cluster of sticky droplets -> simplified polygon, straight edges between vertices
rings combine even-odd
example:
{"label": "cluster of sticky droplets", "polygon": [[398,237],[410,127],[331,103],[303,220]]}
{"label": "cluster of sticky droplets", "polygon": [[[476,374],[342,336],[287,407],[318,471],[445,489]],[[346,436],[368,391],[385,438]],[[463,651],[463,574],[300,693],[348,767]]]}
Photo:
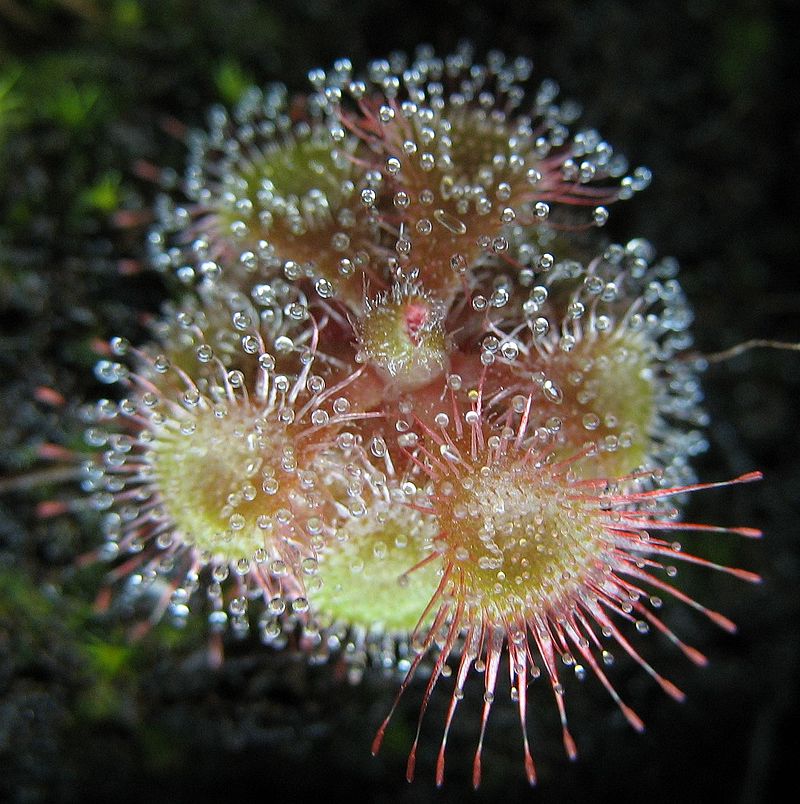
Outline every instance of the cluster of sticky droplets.
{"label": "cluster of sticky droplets", "polygon": [[568,753],[573,754],[558,664],[596,675],[634,726],[642,725],[605,676],[616,644],[675,698],[681,694],[642,659],[624,635],[627,623],[640,633],[653,627],[701,663],[653,612],[667,592],[729,628],[731,623],[674,588],[674,561],[704,562],[657,535],[677,530],[675,496],[695,489],[689,460],[705,448],[700,388],[688,351],[692,315],[670,259],[656,260],[652,245],[640,239],[613,245],[601,236],[610,205],[648,186],[649,171],[634,169],[593,129],[575,129],[578,107],[558,100],[552,80],[529,90],[531,62],[490,53],[482,64],[465,47],[444,59],[423,47],[412,60],[400,55],[373,62],[361,78],[346,59],[310,74],[311,92],[293,98],[283,86],[248,91],[234,112],[213,108],[207,131],[190,134],[188,167],[182,182],[166,170],[148,245],[153,267],[176,275],[185,291],[152,325],[152,342],[136,350],[116,338],[97,368],[98,379],[123,386],[123,398],[98,402],[87,435],[84,487],[104,517],[105,545],[97,552],[115,562],[109,579],[153,600],[151,620],[167,611],[180,622],[192,606],[204,606],[217,630],[229,622],[239,634],[253,624],[272,646],[299,645],[313,660],[342,659],[355,680],[371,665],[407,672],[402,690],[429,654],[432,668],[422,712],[437,681],[459,660],[436,775],[441,783],[447,733],[472,668],[484,673],[484,707],[473,781],[480,781],[482,741],[500,663],[506,656],[523,730],[526,774],[536,779],[525,728],[528,681],[541,675],[552,683]]}

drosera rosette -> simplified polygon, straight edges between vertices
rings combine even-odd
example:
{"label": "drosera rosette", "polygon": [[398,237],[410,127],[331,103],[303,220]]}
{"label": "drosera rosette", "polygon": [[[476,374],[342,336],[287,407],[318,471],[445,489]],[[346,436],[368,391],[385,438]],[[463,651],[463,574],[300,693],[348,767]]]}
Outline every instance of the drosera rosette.
{"label": "drosera rosette", "polygon": [[547,227],[575,229],[604,225],[608,216],[607,205],[649,185],[649,171],[643,167],[626,176],[627,163],[596,131],[587,129],[571,134],[569,129],[580,113],[576,103],[555,103],[559,87],[552,81],[544,81],[534,94],[525,89],[533,67],[527,58],[508,60],[496,50],[488,54],[485,65],[475,60],[471,48],[465,44],[452,54],[439,58],[430,47],[419,48],[413,60],[400,53],[370,63],[365,79],[353,74],[349,61],[340,59],[329,73],[315,69],[310,76],[329,112],[331,132],[336,141],[346,141],[352,132],[368,146],[375,170],[383,177],[380,194],[368,189],[363,193],[364,201],[375,209],[384,228],[395,233],[394,247],[401,264],[415,264],[427,288],[447,299],[460,290],[459,278],[451,269],[453,257],[472,266],[484,256],[503,252],[507,245],[507,230],[512,224],[530,229]]}
{"label": "drosera rosette", "polygon": [[[633,727],[641,731],[643,722],[620,697],[604,669],[613,663],[614,646],[630,656],[675,700],[684,698],[680,690],[656,671],[630,642],[625,631],[659,631],[697,664],[705,664],[703,654],[682,642],[657,614],[665,594],[693,607],[730,632],[736,629],[731,621],[681,591],[671,582],[677,562],[697,563],[754,583],[760,579],[753,572],[719,565],[684,551],[678,542],[659,538],[660,532],[691,531],[760,536],[754,529],[677,522],[670,499],[689,492],[760,479],[756,471],[725,482],[663,488],[650,472],[610,478],[582,468],[599,454],[594,444],[567,454],[530,433],[529,403],[521,414],[510,408],[504,418],[491,424],[477,402],[457,411],[457,426],[440,418],[438,430],[423,427],[411,477],[418,490],[411,503],[415,509],[435,515],[439,529],[434,541],[441,564],[441,579],[411,640],[418,648],[397,698],[406,690],[419,666],[431,655],[433,667],[423,698],[418,728],[408,759],[407,778],[413,780],[423,717],[436,684],[444,675],[455,679],[436,768],[437,785],[443,782],[447,736],[470,673],[484,674],[484,703],[473,767],[473,785],[480,784],[482,748],[501,663],[505,655],[511,680],[511,697],[517,706],[523,734],[525,772],[532,785],[537,779],[526,728],[528,683],[543,674],[552,687],[568,755],[574,759],[577,749],[569,730],[559,664],[570,668],[580,680],[591,673],[601,682]],[[394,706],[376,734],[372,753],[380,749]],[[469,432],[468,449],[457,447],[462,427]],[[457,658],[456,671],[447,663]]]}
{"label": "drosera rosette", "polygon": [[[648,186],[649,170],[634,169],[594,130],[574,130],[579,108],[558,98],[551,80],[530,91],[531,61],[490,52],[481,64],[466,46],[442,58],[425,46],[411,60],[401,54],[371,63],[362,79],[346,58],[309,74],[311,92],[293,98],[281,84],[247,91],[235,110],[211,109],[208,130],[190,133],[188,168],[179,183],[166,171],[148,244],[151,264],[176,276],[181,295],[150,322],[150,342],[136,348],[117,338],[96,368],[99,380],[123,387],[122,398],[100,400],[91,411],[81,487],[103,518],[105,542],[93,555],[113,562],[101,600],[148,601],[151,624],[166,613],[180,624],[203,598],[214,631],[244,635],[254,621],[265,644],[297,647],[310,662],[337,661],[355,683],[369,667],[405,674],[401,694],[420,670],[431,670],[419,722],[441,677],[455,676],[435,777],[443,782],[445,748],[454,713],[472,671],[484,674],[484,704],[472,781],[480,783],[483,740],[501,663],[506,662],[523,732],[526,776],[536,778],[526,727],[528,682],[541,675],[552,685],[567,753],[573,756],[559,665],[598,679],[636,729],[642,721],[621,699],[606,671],[616,649],[630,655],[672,697],[682,694],[645,660],[626,635],[656,629],[699,665],[704,657],[674,634],[657,613],[663,595],[675,597],[730,631],[733,623],[686,594],[672,581],[678,561],[705,565],[753,582],[757,576],[685,553],[671,535],[678,530],[758,536],[755,530],[679,522],[681,497],[697,490],[758,479],[754,472],[720,484],[696,484],[690,459],[706,447],[697,360],[690,352],[692,312],[676,277],[677,265],[640,238],[612,245],[599,235],[611,205]],[[413,777],[420,730],[409,756],[408,777]],[[48,502],[42,510],[57,514],[65,506]],[[43,449],[65,461],[63,449]]]}
{"label": "drosera rosette", "polygon": [[[85,456],[82,485],[94,508],[103,512],[104,543],[93,556],[114,561],[102,599],[108,602],[111,586],[123,581],[130,600],[140,599],[146,589],[152,593],[149,623],[154,623],[166,612],[178,622],[187,616],[196,591],[204,585],[213,626],[231,625],[239,634],[248,631],[248,602],[258,598],[266,605],[260,622],[267,625],[275,608],[283,611],[287,600],[300,613],[307,609],[305,580],[315,573],[317,551],[336,530],[343,500],[333,497],[331,489],[348,488],[344,499],[355,505],[348,482],[352,438],[346,427],[363,415],[343,404],[342,394],[350,379],[329,385],[314,369],[324,362],[319,351],[319,326],[313,319],[306,321],[308,344],[293,351],[294,371],[286,372],[287,354],[281,369],[272,351],[282,336],[264,337],[257,317],[243,329],[236,310],[231,325],[239,340],[243,359],[232,369],[215,352],[196,323],[167,324],[159,331],[175,334],[185,327],[190,337],[199,341],[194,350],[194,367],[171,362],[168,355],[176,345],[166,342],[162,351],[135,349],[122,339],[112,339],[109,356],[96,365],[100,381],[122,385],[127,395],[116,401],[102,399],[93,407],[85,441],[98,453]],[[185,362],[186,341],[176,351]]]}

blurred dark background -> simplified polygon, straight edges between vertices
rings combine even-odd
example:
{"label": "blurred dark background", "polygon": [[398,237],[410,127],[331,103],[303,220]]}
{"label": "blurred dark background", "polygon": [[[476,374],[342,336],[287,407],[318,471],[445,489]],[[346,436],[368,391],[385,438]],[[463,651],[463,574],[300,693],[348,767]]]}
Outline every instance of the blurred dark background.
{"label": "blurred dark background", "polygon": [[117,265],[141,255],[144,229],[115,226],[119,209],[135,220],[156,192],[133,168],[140,159],[182,170],[185,150],[166,131],[169,119],[200,126],[211,102],[233,103],[247,84],[279,80],[303,90],[306,71],[346,55],[360,68],[368,59],[429,41],[442,54],[467,37],[482,56],[490,48],[533,57],[538,78],[551,77],[584,106],[583,123],[595,125],[636,164],[648,164],[655,178],[649,191],[614,209],[608,230],[613,238],[647,237],[683,265],[682,281],[695,305],[697,348],[712,353],[753,337],[799,340],[798,110],[791,3],[766,0],[696,0],[692,2],[536,0],[518,4],[447,0],[425,5],[368,0],[340,4],[327,0],[112,0],[0,0],[0,605],[0,798],[15,802],[265,800],[345,795],[366,801],[770,801],[792,780],[790,760],[798,706],[800,447],[797,430],[800,354],[758,350],[712,367],[705,377],[711,448],[696,464],[703,480],[722,479],[759,467],[766,475],[762,483],[694,495],[688,516],[695,521],[763,526],[764,542],[700,535],[682,540],[704,555],[762,573],[758,588],[706,571],[681,570],[680,586],[740,624],[739,634],[730,636],[676,602],[665,617],[687,641],[708,653],[711,665],[699,670],[657,635],[640,642],[648,659],[689,694],[682,706],[666,698],[641,671],[619,658],[613,680],[648,725],[642,737],[630,730],[596,681],[568,684],[567,703],[581,757],[571,764],[562,753],[555,709],[543,684],[533,684],[530,721],[541,784],[532,792],[524,781],[516,709],[506,700],[497,701],[488,730],[482,789],[473,795],[469,782],[481,700],[475,682],[455,722],[444,790],[434,788],[433,768],[450,687],[437,690],[425,723],[416,783],[405,783],[404,768],[424,683],[416,683],[404,697],[379,758],[369,756],[370,742],[394,695],[397,681],[374,675],[355,688],[340,679],[335,667],[310,668],[297,657],[264,649],[255,641],[229,642],[224,667],[212,672],[205,663],[206,641],[200,618],[181,633],[163,623],[136,645],[126,639],[126,624],[92,613],[102,568],[76,568],[73,559],[96,543],[96,523],[89,514],[39,521],[35,504],[65,491],[36,453],[40,443],[79,444],[80,428],[69,416],[33,399],[37,386],[57,387],[72,406],[103,393],[93,380],[93,340],[117,334],[142,339],[141,313],[157,310],[168,289],[152,274],[120,275]]}

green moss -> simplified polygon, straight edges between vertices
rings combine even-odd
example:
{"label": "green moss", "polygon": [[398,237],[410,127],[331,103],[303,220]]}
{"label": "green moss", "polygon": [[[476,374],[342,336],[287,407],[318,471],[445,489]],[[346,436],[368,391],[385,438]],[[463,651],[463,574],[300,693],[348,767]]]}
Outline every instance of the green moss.
{"label": "green moss", "polygon": [[775,31],[771,21],[764,17],[751,16],[740,13],[730,15],[719,28],[715,66],[717,79],[721,87],[732,96],[739,98],[744,94],[752,101],[752,95],[765,69],[774,48],[775,38]]}
{"label": "green moss", "polygon": [[141,28],[144,22],[144,14],[141,5],[135,0],[116,0],[113,4],[112,14],[115,25],[124,30]]}
{"label": "green moss", "polygon": [[102,174],[94,184],[82,191],[78,201],[90,209],[109,214],[120,208],[120,194],[121,174],[116,170],[109,170]]}
{"label": "green moss", "polygon": [[78,128],[86,125],[97,106],[102,92],[100,87],[92,84],[82,85],[70,82],[56,86],[53,93],[43,102],[43,112],[57,123],[69,129]]}
{"label": "green moss", "polygon": [[223,101],[232,106],[238,103],[245,91],[255,83],[254,79],[246,73],[238,63],[230,60],[225,60],[218,65],[213,74],[215,85]]}
{"label": "green moss", "polygon": [[21,122],[23,118],[23,99],[16,87],[22,73],[21,67],[9,67],[0,72],[0,143],[6,133]]}

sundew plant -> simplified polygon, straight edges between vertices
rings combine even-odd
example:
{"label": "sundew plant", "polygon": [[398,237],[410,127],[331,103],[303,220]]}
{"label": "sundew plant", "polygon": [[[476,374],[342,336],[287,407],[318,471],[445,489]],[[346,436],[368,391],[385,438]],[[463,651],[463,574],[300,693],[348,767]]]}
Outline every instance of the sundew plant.
{"label": "sundew plant", "polygon": [[[519,713],[524,774],[534,784],[537,770],[527,731],[529,684],[549,685],[568,756],[578,753],[567,719],[564,676],[597,678],[635,730],[643,723],[614,684],[614,655],[627,654],[672,699],[683,692],[642,657],[631,636],[654,631],[699,666],[706,658],[661,619],[661,607],[682,603],[732,632],[733,622],[681,590],[675,577],[679,564],[695,564],[753,583],[755,573],[714,563],[677,540],[703,531],[721,539],[759,536],[758,530],[681,521],[680,509],[690,492],[758,479],[757,472],[699,483],[690,463],[706,446],[698,359],[691,349],[692,310],[678,280],[678,265],[640,237],[612,243],[602,230],[614,205],[648,187],[650,172],[634,167],[596,131],[582,126],[576,104],[559,100],[555,82],[531,80],[531,62],[494,52],[477,61],[467,47],[444,57],[423,46],[414,56],[373,61],[362,74],[346,58],[310,73],[307,92],[293,96],[281,85],[250,89],[234,109],[211,108],[206,129],[189,133],[184,174],[150,169],[162,186],[146,241],[149,269],[164,273],[178,290],[139,345],[113,337],[95,371],[110,393],[86,410],[85,450],[68,458],[80,464],[84,497],[102,516],[102,542],[93,557],[111,564],[101,599],[144,602],[150,623],[204,616],[213,639],[255,631],[265,644],[342,665],[353,683],[370,671],[397,672],[400,696],[418,675],[427,679],[406,773],[413,779],[417,751],[437,752],[436,783],[445,779],[446,743],[459,702],[470,685],[484,690],[471,779],[480,785],[484,736],[501,673],[510,679],[510,705]],[[433,693],[450,697],[444,724],[422,722]],[[376,753],[391,726],[391,701],[371,749]],[[62,513],[71,503],[53,500],[41,506],[44,514]]]}

